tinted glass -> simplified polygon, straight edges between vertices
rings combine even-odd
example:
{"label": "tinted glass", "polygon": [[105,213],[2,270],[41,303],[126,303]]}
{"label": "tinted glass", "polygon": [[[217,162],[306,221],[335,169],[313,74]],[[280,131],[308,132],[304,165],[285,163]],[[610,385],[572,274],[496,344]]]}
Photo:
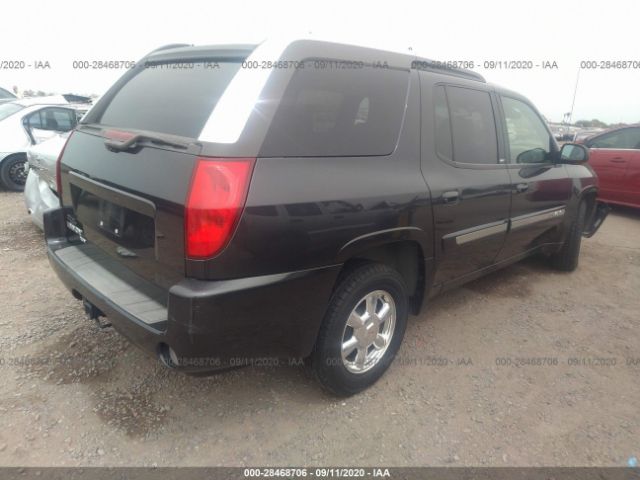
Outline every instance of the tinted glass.
{"label": "tinted glass", "polygon": [[497,138],[492,106],[489,93],[480,91],[457,87],[446,87],[453,140],[453,158],[455,162],[477,164],[497,164]]}
{"label": "tinted glass", "polygon": [[442,157],[449,160],[453,160],[452,149],[452,142],[450,118],[445,89],[442,85],[435,88],[434,97],[435,122],[436,152]]}
{"label": "tinted glass", "polygon": [[0,105],[0,121],[19,111],[23,109],[24,107],[18,104],[12,103],[5,103]]}
{"label": "tinted glass", "polygon": [[282,98],[261,149],[260,156],[364,156],[387,155],[393,152],[397,143],[405,107],[409,75],[407,71],[369,67],[349,69],[315,68],[313,62],[306,62],[303,68],[295,72]]}
{"label": "tinted glass", "polygon": [[42,116],[42,110],[39,110],[32,114],[27,117],[27,123],[30,128],[34,128],[41,129],[45,128],[45,125],[44,120]]}
{"label": "tinted glass", "polygon": [[640,129],[625,129],[623,130],[617,131],[605,134],[587,143],[589,147],[617,149],[640,149]]}
{"label": "tinted glass", "polygon": [[104,125],[143,130],[197,138],[204,125],[227,86],[240,67],[241,63],[212,63],[192,62],[190,63],[170,64],[151,66],[142,70],[119,90],[103,112],[99,122]]}
{"label": "tinted glass", "polygon": [[70,130],[74,128],[76,120],[75,116],[75,112],[70,110],[64,109],[53,109],[52,115],[55,122],[56,126],[55,130],[65,132]]}
{"label": "tinted glass", "polygon": [[630,148],[636,149],[640,149],[640,128],[629,129],[629,134],[628,134],[631,141],[630,144],[633,146]]}
{"label": "tinted glass", "polygon": [[508,97],[502,97],[502,102],[508,136],[510,159],[512,163],[541,163],[551,161],[550,149],[551,138],[542,120],[528,104]]}
{"label": "tinted glass", "polygon": [[7,91],[1,88],[0,89],[0,99],[14,99],[16,98],[15,95],[14,95]]}

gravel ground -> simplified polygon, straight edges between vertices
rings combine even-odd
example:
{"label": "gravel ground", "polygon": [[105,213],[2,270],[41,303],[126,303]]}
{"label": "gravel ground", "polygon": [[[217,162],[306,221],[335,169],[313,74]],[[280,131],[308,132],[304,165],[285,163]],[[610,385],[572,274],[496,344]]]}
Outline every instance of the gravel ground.
{"label": "gravel ground", "polygon": [[374,388],[347,400],[335,399],[320,390],[303,367],[245,368],[205,378],[187,376],[167,370],[112,331],[99,331],[83,315],[81,305],[63,288],[47,264],[41,232],[28,220],[20,193],[0,192],[0,329],[0,465],[22,466],[170,465],[360,465],[613,466],[625,465],[630,457],[640,457],[640,387],[637,380],[640,369],[640,211],[615,209],[596,236],[584,242],[579,270],[571,274],[555,273],[538,260],[526,261],[435,298],[420,316],[411,318],[400,356]]}

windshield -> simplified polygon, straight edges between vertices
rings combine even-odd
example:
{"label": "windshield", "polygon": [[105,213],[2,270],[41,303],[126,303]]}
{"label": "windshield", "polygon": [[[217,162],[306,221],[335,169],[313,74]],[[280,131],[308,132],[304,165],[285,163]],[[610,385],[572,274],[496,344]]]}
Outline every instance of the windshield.
{"label": "windshield", "polygon": [[2,88],[0,88],[0,99],[4,100],[7,99],[14,99],[17,97],[14,95],[10,92]]}
{"label": "windshield", "polygon": [[5,103],[0,105],[0,121],[21,110],[24,108],[23,106],[15,103]]}

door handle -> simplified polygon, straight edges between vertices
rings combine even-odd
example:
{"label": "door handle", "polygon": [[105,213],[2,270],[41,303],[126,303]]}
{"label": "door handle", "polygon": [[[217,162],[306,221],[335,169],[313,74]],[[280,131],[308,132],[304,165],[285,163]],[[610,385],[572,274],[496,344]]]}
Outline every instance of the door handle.
{"label": "door handle", "polygon": [[449,204],[457,202],[459,199],[459,193],[456,189],[451,191],[447,191],[442,194],[442,199],[445,204]]}
{"label": "door handle", "polygon": [[626,163],[626,160],[624,158],[620,157],[615,157],[610,160],[611,163]]}
{"label": "door handle", "polygon": [[522,193],[528,190],[529,186],[529,184],[527,183],[520,183],[516,185],[516,192],[518,193]]}

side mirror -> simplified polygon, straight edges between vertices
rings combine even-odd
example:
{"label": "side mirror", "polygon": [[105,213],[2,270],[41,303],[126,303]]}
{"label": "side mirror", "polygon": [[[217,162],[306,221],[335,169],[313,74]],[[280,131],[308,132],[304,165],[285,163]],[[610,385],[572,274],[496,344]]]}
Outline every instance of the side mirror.
{"label": "side mirror", "polygon": [[560,151],[560,163],[575,164],[580,164],[588,161],[589,156],[589,152],[587,148],[583,145],[570,143],[565,143],[562,147]]}

